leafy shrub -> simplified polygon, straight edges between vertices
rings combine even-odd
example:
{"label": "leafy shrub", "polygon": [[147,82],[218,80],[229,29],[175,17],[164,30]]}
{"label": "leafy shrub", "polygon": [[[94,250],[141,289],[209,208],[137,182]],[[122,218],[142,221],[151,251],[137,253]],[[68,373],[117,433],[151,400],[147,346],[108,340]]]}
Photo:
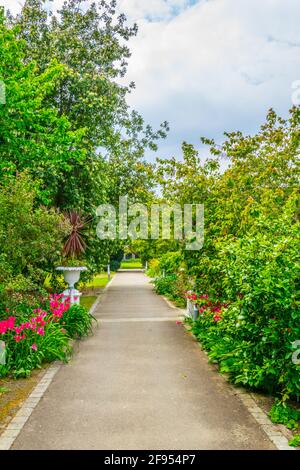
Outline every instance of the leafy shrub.
{"label": "leafy shrub", "polygon": [[300,411],[293,408],[288,405],[277,400],[270,411],[269,415],[273,423],[277,423],[285,425],[288,429],[298,429],[298,422],[300,419]]}
{"label": "leafy shrub", "polygon": [[176,274],[169,274],[165,276],[161,276],[155,279],[154,282],[155,289],[158,294],[167,296],[171,298],[175,298],[173,297],[176,296],[175,284],[176,278]]}
{"label": "leafy shrub", "polygon": [[300,446],[300,434],[295,434],[297,435],[294,435],[292,439],[289,441],[289,445],[293,447],[297,447]]}
{"label": "leafy shrub", "polygon": [[160,271],[165,271],[166,274],[172,274],[177,272],[183,260],[182,255],[180,251],[176,252],[169,252],[163,255],[160,259],[159,263]]}
{"label": "leafy shrub", "polygon": [[16,378],[28,376],[33,368],[40,367],[43,362],[49,362],[58,359],[66,361],[70,352],[69,338],[62,329],[58,320],[63,311],[68,310],[68,305],[60,304],[60,310],[47,312],[39,309],[30,317],[24,317],[22,321],[18,318],[11,316],[0,322],[0,334],[1,339],[5,344],[6,359],[5,364],[0,366],[0,375],[5,375],[11,372]]}
{"label": "leafy shrub", "polygon": [[168,274],[165,276],[161,276],[157,278],[153,281],[155,288],[156,292],[161,295],[165,295],[167,297],[171,300],[175,302],[178,307],[184,307],[185,303],[185,299],[181,294],[181,280],[179,275],[175,274]]}
{"label": "leafy shrub", "polygon": [[10,299],[14,293],[22,294],[24,301],[26,293],[30,295],[39,293],[48,273],[52,271],[54,266],[59,259],[64,236],[67,232],[68,228],[64,218],[57,211],[35,206],[38,187],[25,173],[13,178],[8,178],[3,180],[0,187],[0,302],[10,309]]}
{"label": "leafy shrub", "polygon": [[121,264],[121,262],[117,260],[111,260],[110,265],[110,267],[111,271],[116,272],[120,268]]}
{"label": "leafy shrub", "polygon": [[94,318],[90,313],[88,309],[80,305],[74,305],[67,311],[66,311],[62,318],[62,325],[65,329],[68,334],[71,338],[80,338],[84,336],[88,336],[92,331],[92,325]]}
{"label": "leafy shrub", "polygon": [[147,275],[152,278],[154,278],[158,276],[160,272],[160,263],[158,259],[151,259],[149,262],[148,266]]}
{"label": "leafy shrub", "polygon": [[[223,240],[216,244],[215,268],[219,273],[218,283],[222,279],[222,288],[217,299],[220,303],[226,303],[227,307],[222,313],[218,322],[214,322],[209,308],[200,316],[193,328],[195,334],[209,353],[210,358],[219,362],[221,371],[228,373],[233,381],[254,388],[280,394],[284,402],[288,397],[300,395],[300,366],[292,361],[293,343],[300,338],[299,281],[300,256],[299,235],[299,223],[295,217],[298,199],[293,194],[281,208],[280,214],[270,218],[263,207],[253,204],[253,209],[256,213],[251,229],[240,238]],[[216,290],[212,287],[210,296],[216,295]]]}

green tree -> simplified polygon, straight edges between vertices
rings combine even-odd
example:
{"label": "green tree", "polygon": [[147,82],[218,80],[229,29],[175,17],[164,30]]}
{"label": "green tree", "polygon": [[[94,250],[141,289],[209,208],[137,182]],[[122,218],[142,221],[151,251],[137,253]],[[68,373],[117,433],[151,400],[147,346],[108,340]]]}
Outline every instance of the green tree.
{"label": "green tree", "polygon": [[[60,207],[75,205],[92,211],[102,202],[106,195],[108,200],[115,202],[119,195],[129,194],[133,195],[136,191],[142,193],[142,185],[148,186],[148,166],[143,159],[145,148],[156,149],[156,141],[166,135],[167,123],[163,124],[156,133],[149,126],[145,126],[142,117],[135,111],[130,110],[127,101],[127,95],[134,89],[134,84],[122,85],[130,52],[126,42],[138,32],[135,24],[131,27],[126,25],[126,17],[122,15],[116,16],[116,1],[102,1],[93,3],[87,8],[81,0],[66,0],[58,13],[46,11],[43,0],[27,0],[20,14],[15,18],[11,18],[11,22],[19,26],[19,37],[26,40],[26,61],[35,60],[41,72],[45,70],[53,60],[64,65],[66,71],[49,98],[49,103],[57,109],[60,116],[66,116],[71,124],[72,132],[84,128],[85,132],[81,143],[86,155],[83,161],[74,161],[71,169],[60,168],[65,185],[60,185],[55,203]],[[76,192],[79,196],[74,200]]]}
{"label": "green tree", "polygon": [[6,28],[3,15],[0,18],[0,80],[3,80],[6,86],[6,105],[0,105],[0,178],[8,174],[15,175],[19,172],[28,169],[33,177],[41,181],[39,196],[41,202],[48,205],[53,204],[60,187],[65,184],[60,174],[69,169],[74,161],[83,161],[85,157],[85,152],[81,144],[85,129],[72,130],[71,125],[67,117],[59,114],[57,110],[49,103],[49,99],[58,82],[60,82],[65,74],[65,67],[54,60],[41,72],[33,61],[25,61],[25,42],[16,38],[17,28]]}

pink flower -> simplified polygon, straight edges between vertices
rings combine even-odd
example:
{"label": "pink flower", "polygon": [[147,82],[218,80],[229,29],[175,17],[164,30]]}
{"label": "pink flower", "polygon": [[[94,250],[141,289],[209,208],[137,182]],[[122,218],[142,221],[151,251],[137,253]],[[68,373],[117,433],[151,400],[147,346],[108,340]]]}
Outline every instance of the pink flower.
{"label": "pink flower", "polygon": [[21,336],[17,335],[14,337],[14,338],[17,343],[21,341]]}
{"label": "pink flower", "polygon": [[7,328],[11,330],[14,328],[15,318],[16,317],[12,317],[12,316],[8,318],[7,323]]}
{"label": "pink flower", "polygon": [[181,325],[183,323],[180,321],[176,321],[176,322],[177,325]]}
{"label": "pink flower", "polygon": [[215,322],[218,322],[222,319],[220,315],[216,314],[217,315],[213,315],[215,316],[213,317]]}
{"label": "pink flower", "polygon": [[37,334],[43,336],[44,336],[45,333],[44,328],[38,328],[37,330]]}
{"label": "pink flower", "polygon": [[31,349],[35,351],[37,351],[38,348],[37,347],[36,343],[34,343],[31,345]]}

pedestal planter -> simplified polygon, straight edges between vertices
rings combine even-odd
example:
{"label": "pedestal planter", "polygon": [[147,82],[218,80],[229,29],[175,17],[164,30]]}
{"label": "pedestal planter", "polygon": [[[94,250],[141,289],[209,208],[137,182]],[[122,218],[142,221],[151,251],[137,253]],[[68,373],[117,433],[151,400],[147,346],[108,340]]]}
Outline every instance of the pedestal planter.
{"label": "pedestal planter", "polygon": [[79,281],[80,277],[80,273],[88,269],[85,267],[62,267],[64,266],[56,268],[56,270],[63,272],[65,282],[68,284],[69,288],[63,292],[63,300],[66,300],[66,298],[70,298],[71,305],[76,304],[80,305],[80,298],[82,294],[73,286]]}

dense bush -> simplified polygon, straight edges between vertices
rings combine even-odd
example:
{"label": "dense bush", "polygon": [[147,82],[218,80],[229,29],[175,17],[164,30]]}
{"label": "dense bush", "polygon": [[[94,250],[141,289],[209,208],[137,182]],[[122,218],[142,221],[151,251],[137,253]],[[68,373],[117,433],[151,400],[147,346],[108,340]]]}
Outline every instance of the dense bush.
{"label": "dense bush", "polygon": [[48,273],[52,271],[60,257],[63,240],[68,230],[68,226],[63,216],[53,209],[36,206],[36,195],[39,187],[25,174],[21,174],[14,178],[4,179],[0,185],[0,306],[10,309],[14,304],[19,305],[25,301],[26,294],[35,298],[38,306],[39,296],[46,295],[42,288]]}
{"label": "dense bush", "polygon": [[184,292],[188,281],[186,277],[181,273],[175,274],[171,274],[163,275],[156,277],[153,281],[155,287],[155,291],[159,294],[167,297],[171,300],[175,302],[178,307],[184,307],[185,303],[184,298]]}
{"label": "dense bush", "polygon": [[235,382],[264,390],[281,393],[283,397],[300,395],[300,366],[293,363],[292,358],[294,342],[300,339],[300,304],[299,273],[300,267],[299,222],[294,218],[297,197],[292,196],[281,210],[281,215],[273,219],[268,218],[263,212],[259,215],[250,232],[242,238],[220,246],[219,263],[218,267],[223,280],[222,300],[228,302],[230,306],[222,313],[220,321],[215,322],[208,312],[199,316],[199,319],[193,328],[196,335],[208,350],[211,358],[219,361],[221,370],[228,373]]}
{"label": "dense bush", "polygon": [[176,295],[175,283],[177,278],[176,274],[167,274],[169,275],[157,277],[154,281],[154,284],[156,292],[161,295],[165,295],[172,299],[174,299]]}
{"label": "dense bush", "polygon": [[151,278],[155,278],[159,276],[160,272],[160,264],[158,259],[151,259],[148,264],[147,275]]}
{"label": "dense bush", "polygon": [[[226,140],[220,147],[212,141],[202,140],[210,145],[212,157],[203,163],[194,147],[183,143],[184,161],[171,160],[159,161],[158,178],[163,188],[163,195],[166,202],[181,204],[205,203],[205,236],[203,248],[197,251],[186,250],[183,241],[178,241],[174,250],[174,240],[170,240],[169,253],[159,258],[160,267],[164,262],[168,280],[158,280],[156,289],[171,297],[183,295],[183,290],[178,289],[178,279],[186,283],[186,290],[194,288],[200,313],[199,318],[193,325],[193,331],[213,360],[218,361],[222,371],[228,373],[233,381],[254,388],[280,394],[283,400],[300,395],[300,366],[292,361],[294,341],[300,341],[300,253],[299,192],[300,170],[299,150],[300,132],[300,108],[292,108],[288,121],[281,119],[271,109],[264,124],[256,135],[246,137],[239,132],[226,135]],[[220,157],[225,153],[228,160],[224,170],[220,170]],[[185,269],[185,280],[181,269],[182,265]]]}
{"label": "dense bush", "polygon": [[171,274],[178,271],[180,266],[182,263],[182,255],[180,251],[176,251],[178,252],[168,252],[161,256],[160,260],[159,261],[159,267],[161,272],[164,272],[163,271],[167,274]]}

